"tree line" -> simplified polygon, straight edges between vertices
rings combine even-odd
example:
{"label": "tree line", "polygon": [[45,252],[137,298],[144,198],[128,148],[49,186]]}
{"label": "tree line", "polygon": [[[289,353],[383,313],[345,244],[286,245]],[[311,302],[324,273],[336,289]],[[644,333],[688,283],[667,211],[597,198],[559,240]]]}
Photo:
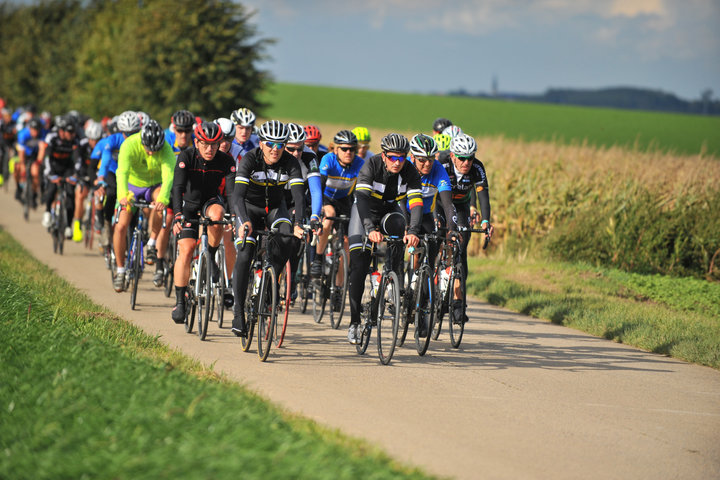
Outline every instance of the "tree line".
{"label": "tree line", "polygon": [[265,48],[271,39],[258,38],[255,26],[250,23],[252,13],[242,5],[231,0],[84,0],[42,0],[31,4],[19,4],[6,1],[0,2],[0,96],[11,106],[33,104],[54,114],[74,109],[96,118],[115,115],[125,110],[142,110],[159,119],[169,119],[175,110],[186,109],[207,118],[227,116],[229,111],[240,106],[261,110],[260,92],[271,79],[267,72],[259,69],[258,63],[266,57]]}

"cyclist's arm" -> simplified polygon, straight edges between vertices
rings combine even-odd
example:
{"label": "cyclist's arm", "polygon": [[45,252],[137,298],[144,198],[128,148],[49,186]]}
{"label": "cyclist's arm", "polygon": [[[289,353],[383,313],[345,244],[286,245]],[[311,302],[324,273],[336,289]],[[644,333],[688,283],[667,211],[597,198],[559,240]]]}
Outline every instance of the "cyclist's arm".
{"label": "cyclist's arm", "polygon": [[453,231],[457,231],[457,227],[455,219],[457,215],[455,207],[452,201],[452,194],[450,190],[445,190],[438,193],[442,207],[444,211],[447,226],[448,230]]}
{"label": "cyclist's arm", "polygon": [[225,196],[228,206],[231,206],[232,195],[233,195],[235,184],[236,170],[235,165],[235,161],[230,156],[230,163],[227,174],[225,177]]}
{"label": "cyclist's arm", "polygon": [[373,182],[373,173],[372,162],[366,162],[361,169],[359,173],[355,189],[355,196],[359,215],[363,223],[365,234],[368,235],[373,231],[379,230],[373,222],[370,213],[370,206]]}
{"label": "cyclist's arm", "polygon": [[180,157],[176,165],[174,173],[172,189],[172,204],[174,215],[182,214],[182,205],[183,197],[187,187],[187,166],[182,157]]}
{"label": "cyclist's arm", "polygon": [[131,142],[125,141],[120,148],[118,158],[118,166],[116,172],[116,179],[117,197],[118,201],[127,198],[129,193],[128,187],[129,175],[131,167],[133,153]]}
{"label": "cyclist's arm", "polygon": [[231,198],[231,211],[239,219],[240,223],[246,223],[249,219],[245,204],[246,198],[252,167],[252,162],[250,158],[246,156],[243,156],[239,164],[234,181],[234,186]]}
{"label": "cyclist's arm", "polygon": [[407,180],[408,184],[407,191],[408,207],[410,211],[410,222],[408,228],[408,234],[419,235],[421,230],[423,210],[422,189],[421,179],[415,168],[412,164],[409,164],[406,169],[408,173]]}
{"label": "cyclist's arm", "polygon": [[474,206],[479,204],[479,210],[483,221],[490,221],[491,210],[489,198],[487,176],[484,167],[481,162],[477,161],[472,167],[475,171],[477,179],[475,183],[475,187],[474,191],[476,192],[477,201],[470,204]]}
{"label": "cyclist's arm", "polygon": [[303,216],[305,208],[304,181],[298,161],[294,157],[290,157],[288,173],[289,177],[289,184],[295,207],[294,222],[296,226],[302,225]]}
{"label": "cyclist's arm", "polygon": [[308,174],[307,181],[311,196],[311,215],[315,216],[319,218],[322,210],[322,194],[324,187],[323,178],[317,166],[317,159],[315,158],[310,161],[310,166],[308,170]]}
{"label": "cyclist's arm", "polygon": [[173,183],[173,177],[175,169],[176,157],[171,146],[166,142],[157,155],[160,155],[162,184],[156,201],[159,202],[166,206],[170,204],[170,196]]}

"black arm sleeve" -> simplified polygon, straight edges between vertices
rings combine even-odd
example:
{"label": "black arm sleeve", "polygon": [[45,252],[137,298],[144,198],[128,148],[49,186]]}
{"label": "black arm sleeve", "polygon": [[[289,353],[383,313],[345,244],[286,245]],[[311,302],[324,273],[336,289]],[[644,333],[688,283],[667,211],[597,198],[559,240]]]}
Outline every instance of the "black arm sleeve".
{"label": "black arm sleeve", "polygon": [[488,189],[486,188],[477,188],[477,196],[480,206],[480,210],[482,219],[485,220],[490,221],[491,209],[490,205]]}
{"label": "black arm sleeve", "polygon": [[182,207],[183,197],[186,191],[187,185],[187,168],[178,166],[184,162],[176,162],[171,193],[172,207],[175,214],[182,213]]}
{"label": "black arm sleeve", "polygon": [[455,219],[457,215],[455,207],[452,201],[452,192],[448,190],[439,192],[440,202],[441,202],[446,220],[446,224],[449,231],[457,231],[457,227]]}

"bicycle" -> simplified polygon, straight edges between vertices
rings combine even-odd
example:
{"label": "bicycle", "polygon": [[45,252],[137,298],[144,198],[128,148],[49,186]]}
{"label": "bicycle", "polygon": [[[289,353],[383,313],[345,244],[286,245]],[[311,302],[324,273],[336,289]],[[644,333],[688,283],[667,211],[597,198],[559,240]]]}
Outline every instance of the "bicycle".
{"label": "bicycle", "polygon": [[174,281],[174,266],[177,255],[177,236],[171,231],[169,235],[168,244],[164,257],[163,268],[163,282],[164,294],[166,297],[170,297],[173,291]]}
{"label": "bicycle", "polygon": [[314,289],[310,274],[311,257],[310,254],[312,247],[314,248],[317,242],[317,236],[311,234],[308,226],[304,242],[303,240],[299,254],[300,260],[298,264],[298,269],[295,273],[296,283],[300,300],[300,310],[302,314],[306,313],[309,300],[313,297],[313,291]]}
{"label": "bicycle", "polygon": [[[346,226],[350,219],[346,216],[337,216],[325,218],[334,221],[334,232],[330,234],[323,262],[323,270],[320,277],[314,282],[313,307],[313,316],[316,323],[320,323],[325,310],[327,299],[331,299],[331,305],[329,311],[330,321],[332,329],[338,329],[345,309],[348,285],[348,276],[349,270],[348,255],[344,247],[344,243]],[[338,286],[338,276],[341,276],[341,284]],[[339,272],[342,267],[342,273]]]}
{"label": "bicycle", "polygon": [[416,348],[418,355],[423,356],[427,351],[430,341],[435,312],[434,304],[437,294],[433,277],[433,268],[430,264],[429,255],[431,243],[436,242],[437,234],[423,234],[419,247],[408,248],[409,259],[406,271],[407,277],[402,325],[402,331],[398,339],[398,346],[403,346],[410,323],[414,324],[414,336]]}
{"label": "bicycle", "polygon": [[[434,282],[437,286],[439,302],[435,303],[435,321],[432,332],[432,340],[438,340],[441,331],[444,314],[448,313],[448,329],[452,347],[459,348],[464,332],[465,324],[464,319],[455,317],[453,305],[455,298],[455,282],[459,281],[459,292],[458,296],[461,301],[465,301],[465,287],[463,267],[457,259],[460,247],[459,237],[453,239],[444,238],[448,241],[439,253],[436,261]],[[473,229],[459,226],[458,231],[474,232],[486,234],[482,249],[486,249],[490,239],[488,228],[482,229]]]}
{"label": "bicycle", "polygon": [[[251,346],[254,329],[256,324],[258,329],[258,355],[261,361],[266,361],[273,339],[277,337],[278,291],[277,274],[270,262],[268,246],[276,235],[285,236],[291,236],[273,229],[255,232],[257,246],[251,264],[250,280],[248,284],[245,305],[247,336],[241,338],[242,348],[246,353]],[[244,250],[249,230],[245,226],[245,233],[239,249]]]}
{"label": "bicycle", "polygon": [[52,182],[57,184],[57,192],[51,208],[51,224],[49,231],[53,240],[53,252],[62,255],[64,250],[65,233],[65,229],[69,226],[69,222],[67,209],[68,203],[68,195],[65,183],[73,185],[77,182],[73,177],[52,176],[48,179]]}
{"label": "bicycle", "polygon": [[[202,342],[206,339],[208,327],[214,313],[217,298],[215,292],[217,282],[213,276],[213,261],[209,249],[208,227],[216,225],[231,225],[230,214],[225,214],[224,218],[218,221],[212,220],[208,217],[202,216],[198,219],[183,219],[184,223],[197,223],[202,229],[198,243],[199,250],[198,255],[194,258],[190,282],[193,286],[187,290],[193,292],[190,301],[192,302],[187,310],[185,325],[187,333],[192,333],[196,313],[198,318],[198,336]],[[222,309],[222,304],[218,307]]]}
{"label": "bicycle", "polygon": [[400,294],[400,284],[398,276],[392,269],[392,252],[397,248],[404,248],[402,237],[385,235],[384,238],[387,244],[386,256],[381,275],[377,270],[378,254],[375,243],[372,248],[372,262],[371,266],[369,298],[362,303],[360,328],[361,333],[360,343],[356,345],[357,354],[363,355],[368,347],[373,328],[377,329],[377,346],[379,359],[383,365],[390,364],[396,346],[399,327],[399,319],[402,308]]}
{"label": "bicycle", "polygon": [[[96,231],[97,218],[103,207],[104,196],[96,196],[95,193],[99,186],[93,186],[84,201],[85,206],[82,225],[83,225],[83,235],[84,243],[86,248],[92,250]],[[89,178],[84,179],[89,186]]]}
{"label": "bicycle", "polygon": [[33,202],[34,191],[33,186],[33,181],[31,173],[31,167],[34,162],[35,161],[31,159],[27,159],[25,163],[25,182],[24,187],[22,192],[22,196],[23,216],[26,221],[29,221],[29,216],[30,210],[34,207]]}

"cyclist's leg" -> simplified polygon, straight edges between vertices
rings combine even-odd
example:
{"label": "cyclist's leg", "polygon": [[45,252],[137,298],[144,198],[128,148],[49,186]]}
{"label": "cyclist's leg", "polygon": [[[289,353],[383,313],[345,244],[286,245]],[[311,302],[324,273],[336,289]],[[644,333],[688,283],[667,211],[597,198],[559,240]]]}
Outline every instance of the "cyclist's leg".
{"label": "cyclist's leg", "polygon": [[361,318],[361,305],[363,293],[365,286],[365,281],[369,268],[371,260],[370,250],[371,248],[371,242],[367,242],[366,248],[363,248],[364,239],[365,237],[363,224],[356,205],[352,205],[348,233],[350,257],[349,260],[350,267],[348,285],[348,294],[350,302],[351,324],[356,326],[360,324]]}
{"label": "cyclist's leg", "polygon": [[[465,283],[467,276],[467,248],[470,240],[471,232],[463,231],[461,234],[462,241],[460,245],[458,254],[459,258],[455,262],[462,267],[462,278],[455,279],[454,290],[454,307],[456,311],[456,318],[463,318],[465,314],[466,294]],[[470,216],[468,204],[456,204],[457,216],[457,225],[469,228],[470,224],[469,222]]]}
{"label": "cyclist's leg", "polygon": [[[209,227],[208,228],[208,248],[212,261],[213,281],[217,281],[217,277],[219,274],[219,267],[215,262],[215,255],[222,239],[223,233],[223,225],[214,225]],[[203,209],[205,215],[213,221],[219,221],[223,220],[225,212],[225,205],[220,197],[215,197],[207,202]]]}
{"label": "cyclist's leg", "polygon": [[113,243],[116,259],[116,264],[120,272],[124,272],[125,261],[127,245],[127,234],[132,217],[132,211],[125,208],[120,208],[118,215],[117,222],[114,229],[113,238]]}
{"label": "cyclist's leg", "polygon": [[[333,224],[334,222],[325,218],[323,221],[322,231],[318,236],[316,247],[316,255],[311,268],[311,273],[314,278],[320,276],[322,268],[322,263],[329,236],[332,230]],[[329,199],[324,197],[323,213],[324,217],[332,217],[336,215],[336,209]]]}
{"label": "cyclist's leg", "polygon": [[73,196],[74,194],[74,205],[73,226],[73,240],[77,242],[82,241],[82,232],[80,224],[82,220],[84,212],[84,202],[89,192],[88,186],[82,182],[78,182],[74,189]]}
{"label": "cyclist's leg", "polygon": [[[184,301],[187,290],[190,274],[192,258],[198,236],[198,226],[195,224],[187,223],[182,225],[182,229],[178,239],[178,253],[174,267],[174,278],[176,297],[176,304],[172,312],[172,318],[175,323],[183,323],[185,318],[185,303]],[[194,214],[185,218],[195,218]]]}
{"label": "cyclist's leg", "polygon": [[269,246],[270,250],[270,260],[276,272],[280,272],[290,257],[291,254],[298,251],[300,244],[300,239],[293,236],[287,236],[293,234],[292,223],[288,212],[284,204],[279,207],[270,211],[266,221],[268,228],[275,228],[284,235],[275,237],[274,244]]}
{"label": "cyclist's leg", "polygon": [[[233,308],[234,316],[232,324],[232,332],[239,336],[246,332],[245,317],[244,313],[246,296],[248,282],[250,278],[250,263],[254,255],[256,246],[256,239],[255,232],[260,231],[264,228],[264,220],[265,214],[264,210],[246,202],[246,207],[250,220],[252,224],[253,232],[247,237],[244,248],[240,248],[241,240],[236,240],[237,255],[233,271],[233,278],[232,287],[235,300]],[[236,227],[239,232],[242,228],[242,224],[238,218]]]}
{"label": "cyclist's leg", "polygon": [[[385,211],[381,224],[381,232],[387,235],[398,236],[402,237],[405,233],[407,225],[407,221],[402,208],[398,204],[393,204]],[[388,258],[391,262],[392,271],[395,271],[400,282],[400,287],[403,288],[404,282],[404,277],[403,273],[404,265],[403,259],[404,249],[396,244],[389,244]]]}

